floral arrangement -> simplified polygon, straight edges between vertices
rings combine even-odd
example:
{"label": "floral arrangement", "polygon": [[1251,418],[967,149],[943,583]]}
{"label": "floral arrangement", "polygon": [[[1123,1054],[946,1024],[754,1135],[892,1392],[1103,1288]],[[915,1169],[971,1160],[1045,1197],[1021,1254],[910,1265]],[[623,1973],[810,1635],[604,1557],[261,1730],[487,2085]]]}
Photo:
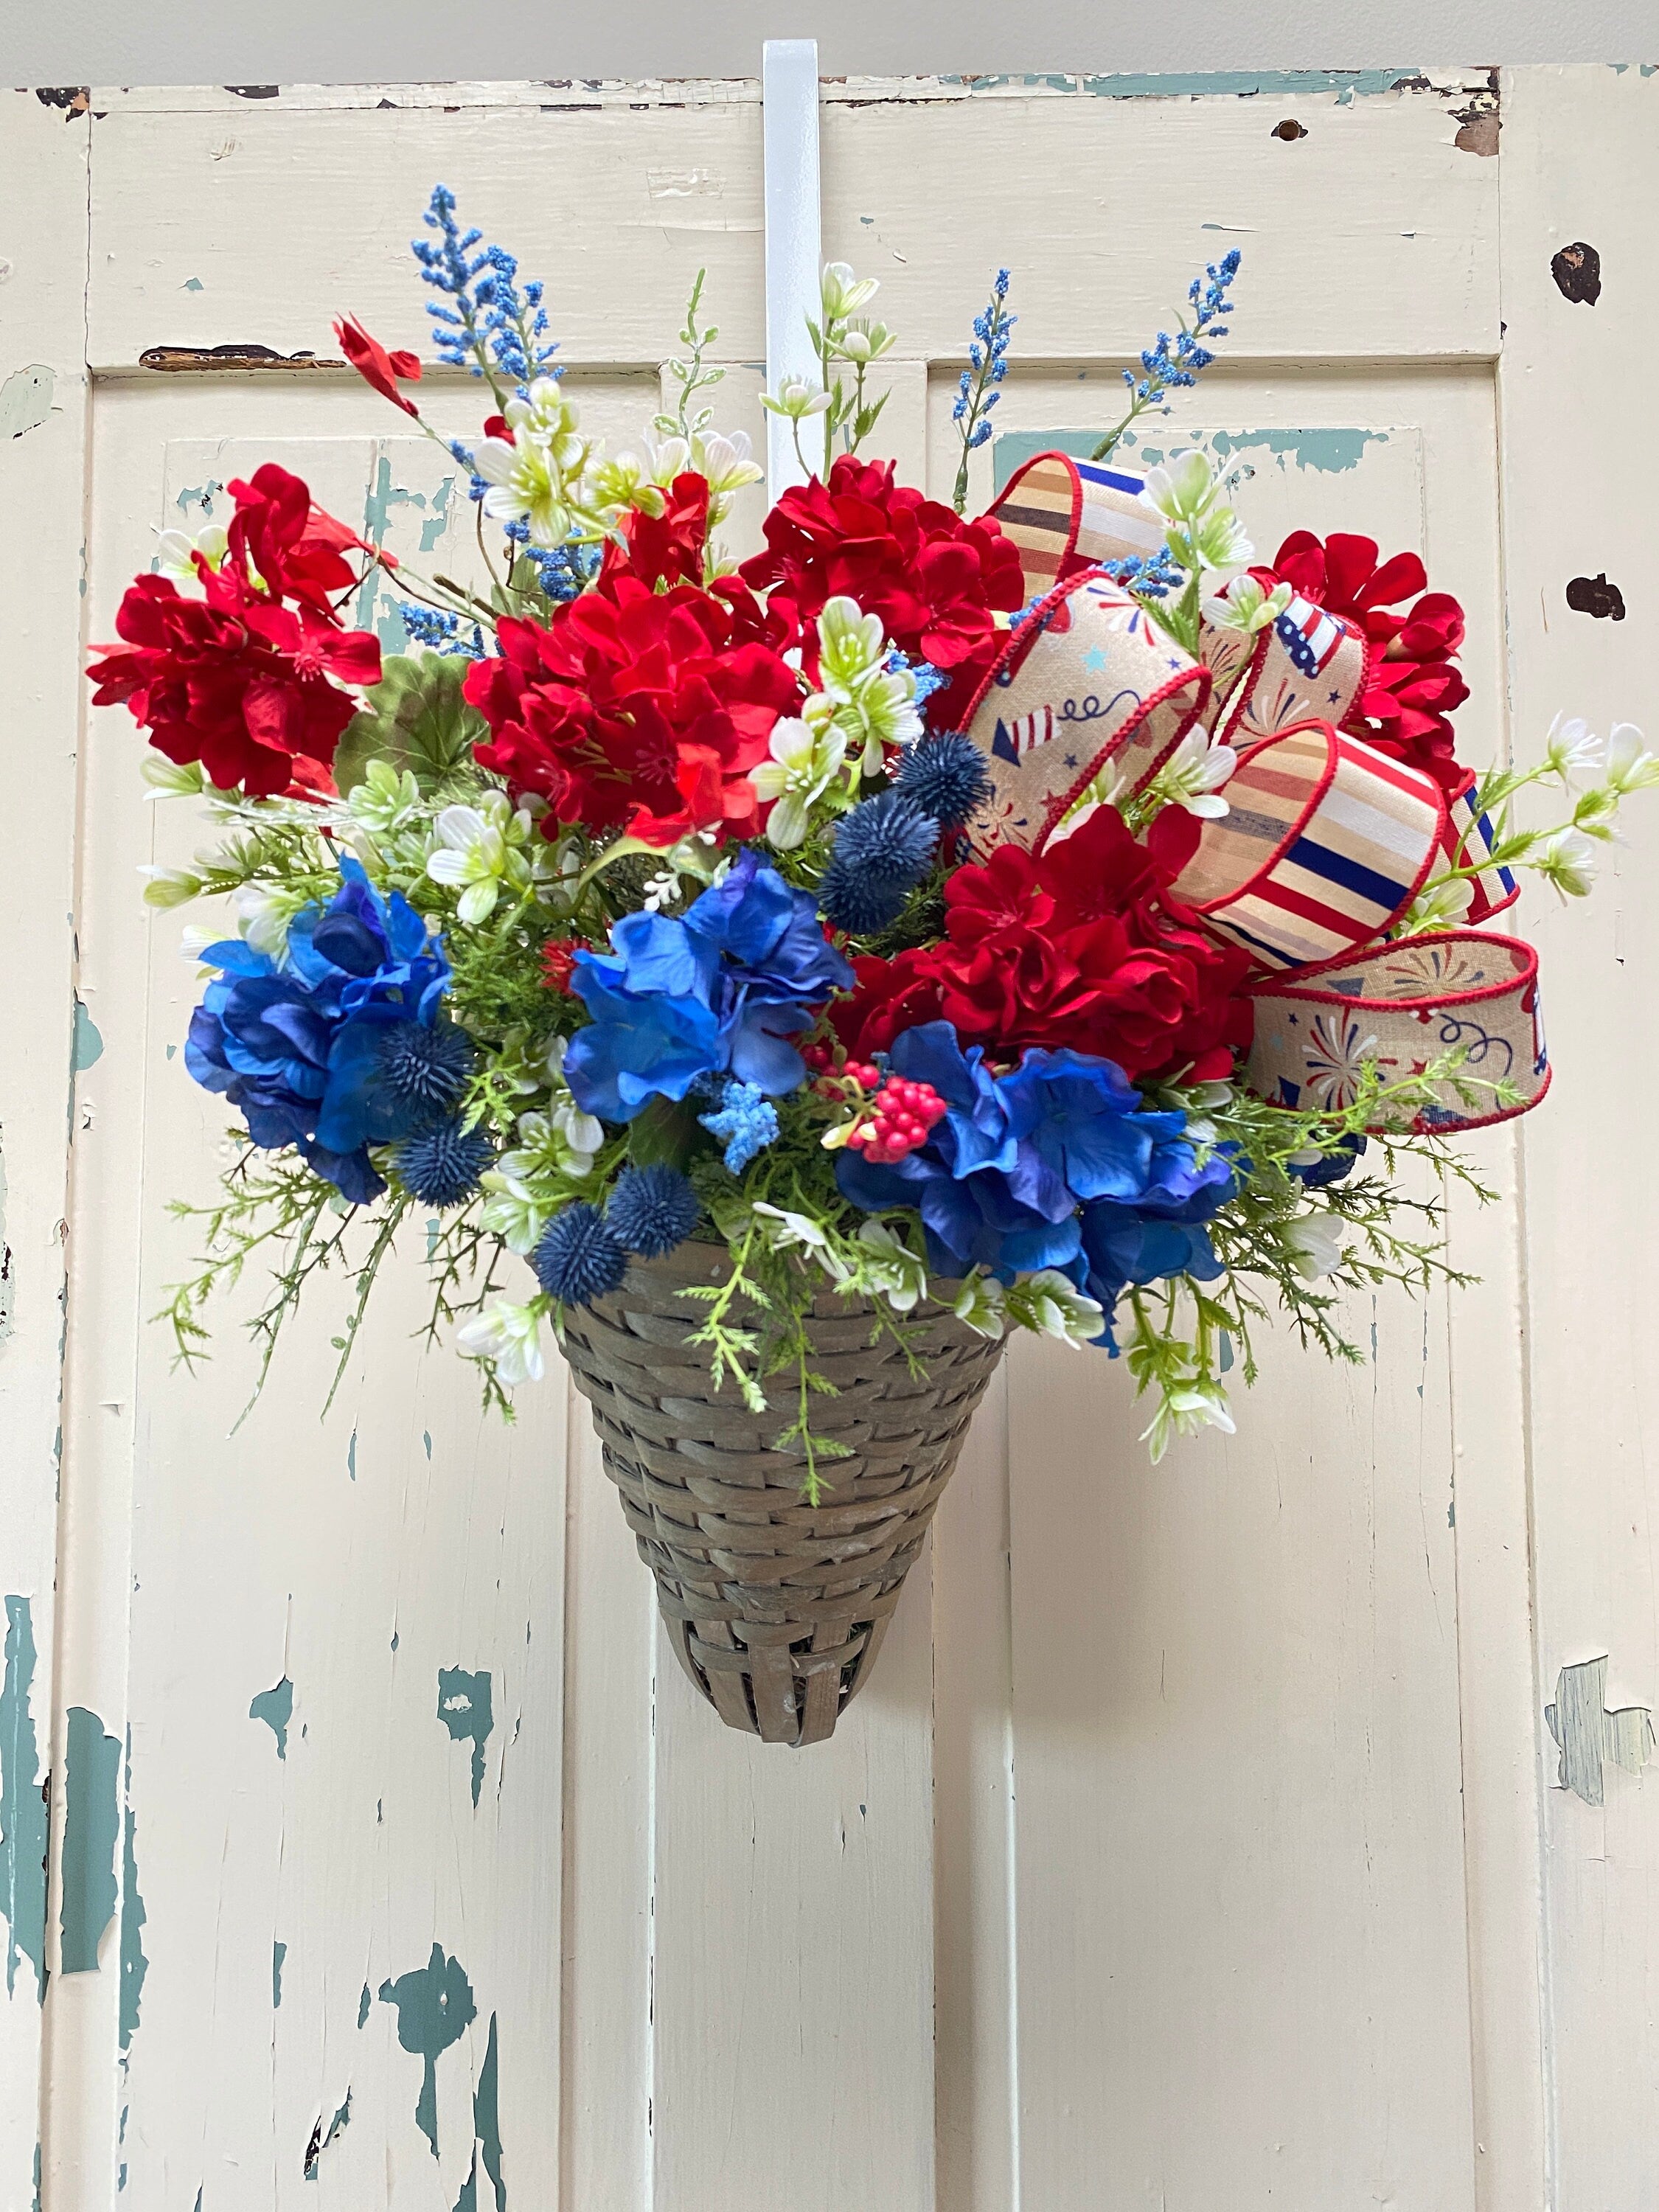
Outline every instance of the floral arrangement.
{"label": "floral arrangement", "polygon": [[[206,979],[185,1064],[240,1117],[235,1161],[202,1223],[204,1259],[168,1309],[185,1358],[202,1352],[209,1294],[274,1252],[273,1291],[252,1322],[267,1368],[283,1321],[319,1272],[351,1278],[341,1368],[384,1264],[426,1267],[434,1338],[452,1334],[495,1402],[543,1370],[550,1329],[690,1238],[724,1251],[696,1331],[715,1385],[777,1415],[814,1503],[826,1481],[808,1320],[831,1290],[901,1340],[927,1299],[988,1338],[1020,1328],[1125,1357],[1156,1459],[1174,1433],[1232,1424],[1224,1376],[1255,1377],[1254,1326],[1278,1307],[1309,1346],[1354,1359],[1337,1310],[1345,1288],[1446,1274],[1438,1202],[1400,1188],[1408,1155],[1466,1177],[1448,1135],[1534,1103],[1547,1082],[1530,951],[1474,927],[1510,902],[1520,869],[1581,894],[1624,794],[1659,777],[1637,733],[1557,722],[1540,766],[1471,775],[1455,752],[1462,612],[1411,554],[1299,531],[1260,564],[1216,468],[1195,449],[1137,475],[1113,451],[1127,424],[1197,380],[1225,332],[1236,252],[1192,285],[1188,315],[1143,356],[1124,419],[1087,461],[1041,456],[976,520],[965,515],[969,454],[989,437],[1014,327],[1005,271],[977,320],[955,411],[963,461],[947,505],[863,453],[882,410],[870,376],[895,339],[868,312],[876,285],[831,264],[811,333],[820,374],[769,395],[807,473],[765,516],[763,550],[734,566],[719,538],[735,493],[760,477],[744,434],[715,431],[700,276],[671,374],[678,399],[634,453],[604,453],[562,386],[541,291],[437,189],[416,248],[440,362],[471,369],[493,403],[476,441],[447,446],[476,502],[481,567],[473,581],[420,573],[317,509],[304,483],[272,464],[232,484],[227,526],[166,534],[91,671],[98,703],[123,702],[149,734],[153,791],[204,802],[218,838],[190,870],[153,870],[148,901],[229,900],[234,928],[194,944]],[[341,322],[349,363],[421,429],[419,360]],[[401,592],[405,652],[345,626],[343,609],[374,568]],[[1554,826],[1520,827],[1512,805],[1529,786],[1556,795]]]}

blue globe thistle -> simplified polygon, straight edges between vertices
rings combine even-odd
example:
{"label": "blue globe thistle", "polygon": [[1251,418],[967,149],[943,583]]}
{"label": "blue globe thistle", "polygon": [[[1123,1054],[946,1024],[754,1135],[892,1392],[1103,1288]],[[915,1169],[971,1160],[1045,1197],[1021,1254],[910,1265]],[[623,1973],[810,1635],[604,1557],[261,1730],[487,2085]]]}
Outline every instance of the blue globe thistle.
{"label": "blue globe thistle", "polygon": [[393,1158],[398,1178],[412,1196],[423,1204],[442,1210],[458,1204],[478,1187],[480,1176],[491,1163],[494,1151],[488,1135],[479,1129],[467,1130],[459,1118],[452,1116],[398,1146]]}
{"label": "blue globe thistle", "polygon": [[606,1220],[614,1236],[627,1250],[648,1259],[662,1256],[690,1237],[701,1213],[700,1203],[688,1179],[672,1166],[660,1162],[640,1168],[629,1167],[618,1176],[606,1206]]}
{"label": "blue globe thistle", "polygon": [[379,1036],[378,1085],[400,1111],[431,1123],[451,1113],[459,1104],[475,1063],[474,1048],[465,1033],[450,1021],[440,1020],[429,1025],[413,1020],[398,1020],[385,1024]]}
{"label": "blue globe thistle", "polygon": [[1367,1149],[1364,1135],[1354,1134],[1344,1138],[1337,1149],[1304,1164],[1291,1164],[1290,1172],[1309,1188],[1326,1187],[1345,1179]]}
{"label": "blue globe thistle", "polygon": [[967,820],[991,795],[990,777],[981,752],[967,736],[953,731],[923,736],[902,756],[896,781],[896,790],[935,822],[953,827]]}
{"label": "blue globe thistle", "polygon": [[833,853],[819,888],[819,910],[833,927],[852,935],[869,934],[889,925],[902,909],[906,894],[926,873],[939,839],[939,824],[907,794],[890,790],[863,802],[843,818],[837,830]]}
{"label": "blue globe thistle", "polygon": [[531,1266],[546,1293],[568,1304],[584,1304],[620,1287],[627,1271],[627,1254],[597,1206],[579,1201],[565,1207],[549,1225],[531,1256]]}

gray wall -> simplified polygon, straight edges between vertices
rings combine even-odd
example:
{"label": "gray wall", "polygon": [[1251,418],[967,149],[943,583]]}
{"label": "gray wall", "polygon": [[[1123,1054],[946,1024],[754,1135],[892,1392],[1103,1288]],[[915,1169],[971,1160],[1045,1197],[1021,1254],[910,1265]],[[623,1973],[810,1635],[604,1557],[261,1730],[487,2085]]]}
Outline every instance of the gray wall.
{"label": "gray wall", "polygon": [[1659,12],[1652,0],[0,0],[0,58],[10,85],[228,83],[755,75],[764,36],[817,36],[824,74],[1193,73],[1581,61],[1636,62],[1659,58]]}

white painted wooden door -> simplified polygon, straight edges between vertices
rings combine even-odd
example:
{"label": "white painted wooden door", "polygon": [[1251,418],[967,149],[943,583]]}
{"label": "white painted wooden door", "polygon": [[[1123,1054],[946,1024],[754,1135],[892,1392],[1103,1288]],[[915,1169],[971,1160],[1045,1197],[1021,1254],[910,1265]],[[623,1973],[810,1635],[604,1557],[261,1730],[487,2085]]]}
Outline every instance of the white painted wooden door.
{"label": "white painted wooden door", "polygon": [[[1653,1703],[1659,1656],[1647,1433],[1659,1409],[1638,1295],[1659,1199],[1644,1160],[1659,833],[1641,822],[1593,915],[1536,912],[1559,1074],[1540,1115],[1475,1140],[1503,1207],[1453,1223],[1477,1290],[1353,1313],[1366,1364],[1333,1373],[1278,1343],[1240,1431],[1146,1465],[1124,1376],[1103,1362],[1021,1344],[981,1419],[872,1680],[829,1746],[790,1755],[724,1732],[673,1667],[580,1405],[551,1378],[509,1433],[478,1415],[470,1377],[410,1344],[416,1297],[379,1314],[330,1418],[316,1419],[334,1316],[308,1314],[240,1428],[253,1364],[229,1309],[204,1377],[174,1375],[151,1316],[191,1249],[167,1203],[210,1190],[222,1118],[177,1056],[195,987],[172,918],[145,919],[136,870],[188,854],[191,825],[145,803],[131,725],[85,710],[77,668],[161,525],[210,513],[231,475],[276,457],[393,547],[444,547],[465,507],[447,466],[343,374],[294,363],[347,310],[397,343],[421,329],[405,243],[434,179],[546,276],[569,372],[599,428],[638,434],[693,270],[708,266],[733,421],[751,428],[763,345],[761,141],[755,86],[529,87],[8,95],[0,152],[0,599],[8,650],[0,1122],[6,1212],[0,1285],[0,2212],[239,2212],[256,2207],[493,2212],[1614,2212],[1659,2204],[1658,1780],[1601,1760],[1600,1707]],[[1103,81],[826,88],[824,246],[878,277],[902,341],[883,430],[905,474],[948,489],[957,358],[991,270],[1014,267],[1019,357],[975,495],[1024,449],[1111,420],[1119,374],[1202,261],[1244,248],[1236,337],[1171,433],[1219,435],[1255,469],[1242,502],[1266,547],[1296,524],[1417,547],[1469,611],[1465,750],[1534,747],[1557,705],[1651,721],[1654,453],[1632,404],[1659,339],[1644,243],[1659,103],[1645,72],[1537,70],[1418,80],[1265,79],[1252,94]],[[1550,260],[1582,243],[1600,255],[1601,298],[1570,300]],[[1623,591],[1622,625],[1569,608],[1566,582],[1600,574]],[[1542,1707],[1557,1701],[1577,1788],[1561,1790]],[[475,396],[435,390],[437,419],[470,429]]]}

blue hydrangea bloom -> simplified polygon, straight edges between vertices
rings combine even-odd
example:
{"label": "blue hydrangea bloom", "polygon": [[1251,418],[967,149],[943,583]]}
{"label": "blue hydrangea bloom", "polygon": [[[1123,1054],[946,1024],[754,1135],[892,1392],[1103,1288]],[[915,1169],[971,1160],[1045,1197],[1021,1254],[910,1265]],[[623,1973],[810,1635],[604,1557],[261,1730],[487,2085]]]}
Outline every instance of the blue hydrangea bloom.
{"label": "blue hydrangea bloom", "polygon": [[[938,1273],[957,1275],[978,1264],[1008,1279],[1018,1273],[1054,1266],[1092,1280],[1110,1264],[1104,1239],[1123,1219],[1176,1224],[1208,1217],[1234,1188],[1231,1167],[1218,1156],[1200,1165],[1182,1114],[1152,1112],[1115,1063],[1069,1051],[1030,1050],[1012,1073],[998,1077],[985,1066],[981,1047],[963,1050],[951,1024],[937,1021],[902,1032],[892,1047],[890,1065],[900,1076],[932,1084],[948,1108],[927,1144],[897,1163],[878,1165],[848,1150],[837,1156],[837,1182],[845,1196],[867,1212],[900,1205],[919,1211],[926,1231],[929,1263]],[[1098,1272],[1085,1239],[1091,1204],[1112,1210],[1096,1217],[1103,1262]]]}
{"label": "blue hydrangea bloom", "polygon": [[393,1025],[435,1023],[451,972],[441,948],[400,893],[384,898],[373,889],[357,861],[341,860],[342,887],[326,908],[308,908],[294,920],[282,963],[236,939],[206,947],[203,963],[221,971],[192,1017],[185,1054],[191,1077],[242,1110],[253,1143],[263,1149],[296,1146],[311,1166],[354,1202],[368,1203],[386,1188],[368,1161],[367,1146],[400,1140],[432,1120],[430,1110],[391,1095],[379,1079],[383,1050]]}
{"label": "blue hydrangea bloom", "polygon": [[563,1073],[580,1106],[607,1121],[629,1123],[653,1096],[682,1100],[701,1076],[728,1074],[773,1097],[793,1091],[805,1079],[805,1065],[790,1039],[811,1027],[813,1009],[854,980],[849,964],[826,939],[809,894],[794,890],[751,852],[744,852],[721,882],[701,896],[683,918],[641,912],[623,916],[611,929],[610,954],[577,953],[570,985],[592,1018],[570,1041]]}

